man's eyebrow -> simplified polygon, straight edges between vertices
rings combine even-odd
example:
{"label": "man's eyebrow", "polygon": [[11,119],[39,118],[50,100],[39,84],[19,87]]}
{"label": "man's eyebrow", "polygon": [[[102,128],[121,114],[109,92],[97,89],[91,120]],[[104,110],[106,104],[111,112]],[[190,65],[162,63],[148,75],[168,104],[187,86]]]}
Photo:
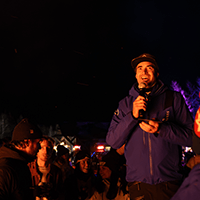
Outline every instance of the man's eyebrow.
{"label": "man's eyebrow", "polygon": [[153,67],[154,69],[154,65],[149,65],[146,67]]}
{"label": "man's eyebrow", "polygon": [[[146,66],[149,67],[153,67],[154,69],[154,65],[153,64],[149,64],[149,65]],[[142,65],[138,65],[136,68],[142,67]]]}

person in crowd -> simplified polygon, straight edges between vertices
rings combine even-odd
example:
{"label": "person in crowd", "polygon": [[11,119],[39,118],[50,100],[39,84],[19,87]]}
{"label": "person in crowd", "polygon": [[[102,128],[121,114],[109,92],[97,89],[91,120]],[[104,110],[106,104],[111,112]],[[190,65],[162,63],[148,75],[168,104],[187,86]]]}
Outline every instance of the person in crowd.
{"label": "person in crowd", "polygon": [[106,141],[112,148],[117,149],[125,144],[124,154],[126,159],[126,179],[128,183],[129,191],[131,199],[160,200],[169,200],[181,185],[183,175],[179,171],[181,166],[182,154],[182,146],[192,146],[193,119],[181,94],[171,90],[159,79],[159,68],[154,56],[148,53],[144,53],[130,61],[135,73],[136,82],[129,91],[129,95],[120,101],[117,110],[115,111],[106,136]]}
{"label": "person in crowd", "polygon": [[[126,175],[122,174],[123,176],[120,175],[121,155],[114,149],[110,149],[112,150],[102,157],[102,159],[99,163],[99,170],[97,176],[97,180],[95,186],[96,186],[96,190],[94,194],[90,200],[107,200],[111,199],[120,200],[129,200],[130,198],[128,191],[127,184],[128,183],[123,180],[125,180],[125,176]],[[121,153],[121,149],[119,152]]]}
{"label": "person in crowd", "polygon": [[41,148],[39,150],[37,154],[37,158],[32,162],[31,161],[28,165],[31,173],[32,179],[32,185],[35,189],[35,192],[36,200],[45,199],[52,200],[61,198],[62,194],[63,181],[62,180],[62,173],[60,169],[56,166],[52,164],[52,155],[53,151],[54,141],[51,137],[43,135],[42,140],[41,138],[40,144]]}
{"label": "person in crowd", "polygon": [[125,143],[124,145],[120,147],[121,148],[114,150],[118,153],[119,159],[119,175],[121,186],[121,188],[124,192],[125,193],[127,189],[127,187],[128,181],[127,183],[125,176],[126,178],[126,160],[124,156],[124,151]]}
{"label": "person in crowd", "polygon": [[58,166],[62,171],[62,173],[63,183],[69,176],[69,175],[73,173],[74,171],[74,170],[70,164],[69,161],[69,150],[62,145],[58,145],[57,148],[57,154],[56,158],[54,162],[54,165]]}
{"label": "person in crowd", "polygon": [[12,134],[12,138],[10,142],[0,148],[0,199],[5,200],[25,200],[29,199],[30,200],[34,199],[33,191],[31,188],[31,175],[27,163],[34,160],[36,154],[39,147],[39,143],[41,136],[42,138],[42,133],[40,129],[36,125],[26,118],[20,121],[15,127]]}
{"label": "person in crowd", "polygon": [[187,167],[190,168],[191,172],[190,170],[188,177],[186,177],[181,186],[176,193],[171,199],[172,200],[186,200],[190,199],[195,200],[199,200],[200,196],[200,108],[199,108],[196,114],[194,125],[193,141],[192,148],[196,155],[189,160],[187,164]]}
{"label": "person in crowd", "polygon": [[95,176],[90,166],[90,154],[82,150],[81,150],[76,154],[75,159],[75,168],[74,173],[69,176],[66,180],[64,186],[64,187],[66,190],[66,196],[65,194],[66,200],[86,200],[91,198],[94,193],[95,189],[94,185],[95,183]]}

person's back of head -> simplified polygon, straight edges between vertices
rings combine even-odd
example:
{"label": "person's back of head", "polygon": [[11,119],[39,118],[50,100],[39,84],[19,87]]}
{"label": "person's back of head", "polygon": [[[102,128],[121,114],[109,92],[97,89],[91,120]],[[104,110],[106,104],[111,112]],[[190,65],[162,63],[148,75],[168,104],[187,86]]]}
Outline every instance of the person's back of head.
{"label": "person's back of head", "polygon": [[57,148],[57,157],[59,158],[64,155],[67,157],[69,157],[69,149],[65,147],[62,145],[58,145]]}

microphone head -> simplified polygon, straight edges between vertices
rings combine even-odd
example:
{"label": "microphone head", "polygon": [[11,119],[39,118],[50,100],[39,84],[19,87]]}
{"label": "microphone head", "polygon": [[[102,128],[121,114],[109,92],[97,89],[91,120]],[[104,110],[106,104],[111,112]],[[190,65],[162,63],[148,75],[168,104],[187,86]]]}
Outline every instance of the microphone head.
{"label": "microphone head", "polygon": [[140,84],[139,82],[138,88],[141,89],[147,88],[145,87],[147,86],[146,83],[142,82]]}

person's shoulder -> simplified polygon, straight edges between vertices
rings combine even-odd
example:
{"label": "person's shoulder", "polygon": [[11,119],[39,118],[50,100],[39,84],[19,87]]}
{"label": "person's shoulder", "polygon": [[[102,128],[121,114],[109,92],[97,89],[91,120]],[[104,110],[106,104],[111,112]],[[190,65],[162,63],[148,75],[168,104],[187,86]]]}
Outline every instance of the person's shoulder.
{"label": "person's shoulder", "polygon": [[128,102],[134,98],[136,98],[139,94],[135,89],[134,85],[136,84],[134,84],[126,95],[121,98],[120,97],[119,104],[120,105],[127,104],[127,102]]}
{"label": "person's shoulder", "polygon": [[51,165],[51,170],[57,172],[62,173],[62,172],[61,168],[56,165],[53,163]]}
{"label": "person's shoulder", "polygon": [[16,170],[17,164],[16,162],[17,160],[10,158],[4,158],[0,159],[0,176],[4,175],[2,176],[6,177],[5,176],[11,177],[14,173]]}
{"label": "person's shoulder", "polygon": [[200,178],[200,163],[199,163],[195,165],[192,170],[194,174],[195,173],[198,173]]}
{"label": "person's shoulder", "polygon": [[180,100],[181,103],[181,100],[184,100],[184,96],[181,92],[170,89],[169,91],[172,93],[174,99],[176,100]]}
{"label": "person's shoulder", "polygon": [[119,101],[119,106],[127,106],[125,107],[129,106],[130,102],[132,105],[132,102],[134,98],[132,95],[128,95],[126,96]]}
{"label": "person's shoulder", "polygon": [[123,113],[126,114],[131,111],[133,102],[134,101],[134,97],[130,95],[127,96],[120,101],[118,105],[118,108],[115,112],[117,116],[118,113],[118,116],[121,111]]}
{"label": "person's shoulder", "polygon": [[200,179],[200,163],[199,163],[197,164],[193,167],[189,173],[188,177],[185,179],[185,185],[193,183],[195,183],[195,185],[197,185],[200,190],[200,183],[199,185]]}
{"label": "person's shoulder", "polygon": [[183,94],[182,96],[181,92],[175,91],[173,91],[174,95],[175,95],[180,98],[183,98]]}
{"label": "person's shoulder", "polygon": [[11,166],[13,166],[14,162],[14,159],[8,158],[4,158],[6,157],[0,159],[0,168]]}

